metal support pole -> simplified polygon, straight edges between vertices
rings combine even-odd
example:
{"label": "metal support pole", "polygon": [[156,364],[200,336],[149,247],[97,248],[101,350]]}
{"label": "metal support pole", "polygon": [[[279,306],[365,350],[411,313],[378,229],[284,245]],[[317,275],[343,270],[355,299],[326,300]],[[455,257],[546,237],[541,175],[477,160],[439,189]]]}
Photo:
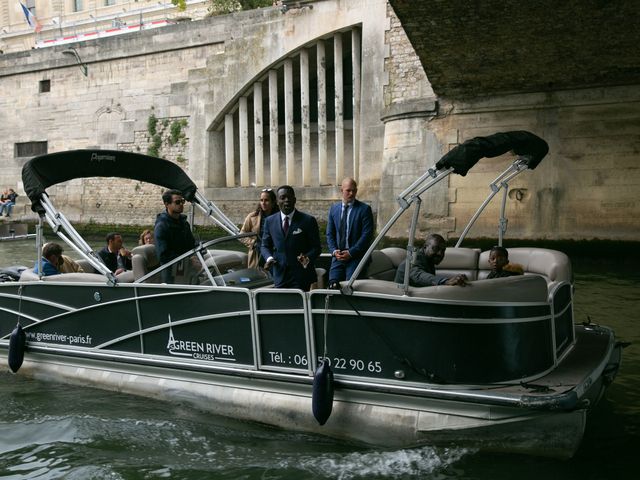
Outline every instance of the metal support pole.
{"label": "metal support pole", "polygon": [[508,221],[505,215],[507,195],[508,193],[508,184],[503,183],[503,196],[501,206],[500,216],[498,230],[498,245],[502,247],[504,233],[506,232],[507,226]]}
{"label": "metal support pole", "polygon": [[402,288],[404,297],[408,295],[410,270],[413,260],[415,249],[414,245],[415,241],[415,232],[417,227],[418,217],[421,205],[421,200],[419,196],[416,199],[414,212],[412,218],[409,235],[407,250],[407,254],[405,260],[405,270]]}
{"label": "metal support pole", "polygon": [[42,269],[42,245],[43,217],[39,215],[38,222],[36,229],[36,257],[37,255],[36,263],[38,270],[39,279],[43,277]]}
{"label": "metal support pole", "polygon": [[[400,207],[379,233],[365,253],[362,258],[364,259],[369,258],[377,246],[397,220],[410,206],[413,202],[421,202],[419,194],[411,193],[411,190],[417,188],[421,182],[414,182],[411,189],[406,189],[398,199]],[[453,172],[453,168],[442,170],[435,170],[433,167],[429,172],[421,177],[422,182],[428,178],[432,178],[420,191],[422,192],[444,179]],[[352,290],[352,285],[363,269],[366,262],[361,261],[358,265],[347,285],[342,289],[343,293],[349,294]]]}
{"label": "metal support pole", "polygon": [[459,247],[470,229],[483,211],[493,198],[499,191],[502,188],[508,189],[508,182],[524,171],[528,169],[528,167],[524,161],[518,158],[490,184],[491,192],[475,213],[466,226],[456,244],[455,248]]}

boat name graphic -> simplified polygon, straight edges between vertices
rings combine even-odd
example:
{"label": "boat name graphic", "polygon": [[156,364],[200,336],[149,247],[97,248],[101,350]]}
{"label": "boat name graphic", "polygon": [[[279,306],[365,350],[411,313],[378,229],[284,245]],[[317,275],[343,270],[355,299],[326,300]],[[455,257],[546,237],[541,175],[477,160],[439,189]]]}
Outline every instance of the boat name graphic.
{"label": "boat name graphic", "polygon": [[168,315],[168,326],[169,324],[168,334],[167,351],[172,355],[188,357],[201,360],[209,360],[228,361],[235,362],[234,353],[234,349],[232,345],[193,341],[176,340],[174,336],[172,324],[171,315]]}
{"label": "boat name graphic", "polygon": [[171,339],[167,345],[168,352],[172,355],[191,357],[195,359],[206,360],[212,360],[235,361],[234,354],[234,349],[232,345],[210,343],[206,342],[187,341]]}
{"label": "boat name graphic", "polygon": [[104,154],[92,153],[91,157],[91,161],[94,162],[108,161],[115,162],[116,160],[116,156],[114,155],[108,155]]}

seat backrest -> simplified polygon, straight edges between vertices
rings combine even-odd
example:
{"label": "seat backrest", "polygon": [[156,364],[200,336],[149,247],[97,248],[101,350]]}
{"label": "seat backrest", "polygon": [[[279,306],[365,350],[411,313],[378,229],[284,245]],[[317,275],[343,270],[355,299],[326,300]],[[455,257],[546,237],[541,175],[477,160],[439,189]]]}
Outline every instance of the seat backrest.
{"label": "seat backrest", "polygon": [[[522,302],[531,303],[546,302],[548,297],[546,281],[540,275],[497,278],[492,280],[472,281],[466,287],[444,285],[423,287],[409,287],[408,296],[413,297],[437,300],[447,300],[471,302],[496,302],[515,303]],[[356,280],[353,284],[353,291],[379,294],[396,295],[400,296],[404,293],[397,283],[381,280],[368,279],[364,280]]]}
{"label": "seat backrest", "polygon": [[452,248],[446,248],[445,255],[441,263],[435,268],[438,275],[452,276],[461,274],[465,274],[469,280],[477,280],[477,270],[478,260],[480,253],[480,249],[462,248]]}
{"label": "seat backrest", "polygon": [[[136,281],[159,266],[159,261],[156,255],[155,245],[151,244],[138,246],[132,249],[132,264],[133,276]],[[151,283],[158,283],[159,279],[150,280]]]}
{"label": "seat backrest", "polygon": [[368,277],[372,279],[394,281],[396,268],[393,263],[390,257],[386,255],[383,251],[373,250],[371,257],[371,261],[368,267],[367,272]]}
{"label": "seat backrest", "polygon": [[214,262],[218,269],[223,273],[230,269],[241,269],[247,267],[248,255],[246,252],[242,252],[220,249],[209,249],[205,258],[207,265],[212,266]]}
{"label": "seat backrest", "polygon": [[84,273],[96,273],[96,271],[94,267],[87,260],[83,259],[79,259],[75,261],[82,269]]}
{"label": "seat backrest", "polygon": [[[59,282],[80,283],[84,282],[97,283],[106,283],[107,279],[104,275],[95,273],[75,272],[73,273],[63,273],[54,275],[44,276],[42,277],[42,281],[49,282]],[[26,269],[21,273],[20,280],[21,282],[36,281],[41,280],[38,274],[34,273],[33,269]]]}
{"label": "seat backrest", "polygon": [[381,250],[391,261],[396,270],[400,264],[405,260],[406,256],[406,249],[398,247],[388,247]]}
{"label": "seat backrest", "polygon": [[23,271],[20,275],[19,281],[22,282],[31,281],[35,281],[39,280],[39,275],[34,272],[32,268],[28,268]]}
{"label": "seat backrest", "polygon": [[473,281],[464,287],[443,285],[428,287],[410,287],[408,296],[415,297],[447,300],[507,302],[546,302],[548,298],[547,282],[540,275],[525,275]]}
{"label": "seat backrest", "polygon": [[[507,249],[510,263],[519,264],[523,267],[525,273],[541,275],[546,279],[548,283],[565,281],[572,282],[572,274],[571,263],[567,255],[559,251],[541,248],[521,247]],[[490,251],[485,251],[480,254],[478,265],[479,270],[479,278],[486,278],[491,270],[488,261]]]}

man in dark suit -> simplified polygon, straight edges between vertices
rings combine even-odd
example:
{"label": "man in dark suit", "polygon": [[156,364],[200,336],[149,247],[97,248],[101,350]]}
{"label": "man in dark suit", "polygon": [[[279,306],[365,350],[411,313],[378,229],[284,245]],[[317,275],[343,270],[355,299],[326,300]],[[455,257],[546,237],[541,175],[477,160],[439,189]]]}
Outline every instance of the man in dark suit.
{"label": "man in dark suit", "polygon": [[280,212],[266,218],[262,236],[261,253],[266,262],[264,268],[268,270],[271,266],[275,287],[280,288],[299,288],[305,291],[309,291],[311,284],[317,281],[315,262],[321,251],[319,232],[317,221],[313,216],[304,213],[295,209],[296,199],[292,186],[285,185],[278,188],[276,198]]}
{"label": "man in dark suit", "polygon": [[338,282],[345,280],[350,278],[371,243],[374,229],[374,220],[370,206],[356,199],[357,189],[357,184],[354,179],[348,177],[343,180],[341,186],[342,200],[332,205],[329,211],[326,233],[327,243],[332,256],[332,261],[329,274],[329,288],[338,288]]}

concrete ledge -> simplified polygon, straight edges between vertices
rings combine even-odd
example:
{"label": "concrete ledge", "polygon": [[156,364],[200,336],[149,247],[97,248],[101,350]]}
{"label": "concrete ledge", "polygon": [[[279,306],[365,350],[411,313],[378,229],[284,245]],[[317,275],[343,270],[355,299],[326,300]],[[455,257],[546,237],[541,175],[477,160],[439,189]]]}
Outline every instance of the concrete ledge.
{"label": "concrete ledge", "polygon": [[397,103],[392,104],[384,109],[381,118],[384,123],[395,120],[418,117],[429,117],[437,115],[438,103],[435,98],[427,98],[425,99],[419,99],[412,101]]}

